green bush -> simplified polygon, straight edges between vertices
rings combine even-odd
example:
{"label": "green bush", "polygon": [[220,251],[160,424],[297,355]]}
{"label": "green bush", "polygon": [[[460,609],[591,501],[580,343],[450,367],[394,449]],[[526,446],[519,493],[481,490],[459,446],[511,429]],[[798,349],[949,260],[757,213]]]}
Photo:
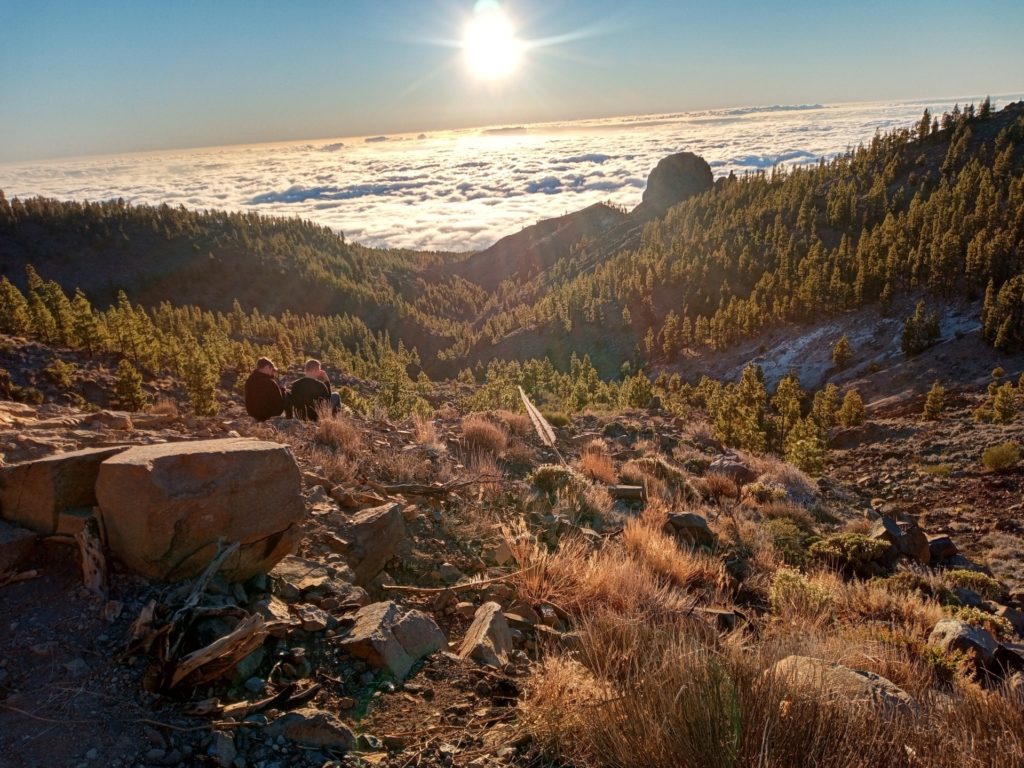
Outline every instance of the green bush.
{"label": "green bush", "polygon": [[952,569],[943,573],[945,581],[953,587],[958,587],[972,590],[987,599],[999,600],[1005,597],[1005,591],[1003,587],[996,579],[981,572],[964,569]]}
{"label": "green bush", "polygon": [[888,553],[890,546],[888,542],[873,539],[864,535],[851,533],[832,534],[812,544],[809,548],[809,556],[844,573],[862,576],[873,576],[878,569],[878,563]]}
{"label": "green bush", "polygon": [[985,467],[993,471],[1000,471],[1008,469],[1016,464],[1020,459],[1020,451],[1018,445],[1012,441],[1008,441],[998,445],[991,446],[985,450],[982,456],[982,462]]}
{"label": "green bush", "polygon": [[780,568],[775,574],[769,592],[769,599],[773,613],[782,614],[788,611],[795,611],[803,615],[825,615],[831,608],[833,600],[830,594],[819,586],[812,584],[800,572],[787,568]]}
{"label": "green bush", "polygon": [[813,537],[792,519],[784,517],[779,517],[764,521],[762,525],[770,538],[773,545],[787,565],[798,567],[804,566],[807,561],[807,546]]}
{"label": "green bush", "polygon": [[993,634],[998,640],[1005,641],[1013,639],[1016,633],[1011,623],[1007,618],[988,613],[976,607],[964,606],[953,610],[953,617],[976,627],[984,628]]}
{"label": "green bush", "polygon": [[918,573],[913,571],[901,571],[886,578],[877,580],[884,586],[892,592],[901,593],[917,593],[925,597],[933,599],[944,605],[959,605],[959,601],[947,587],[937,580],[928,580]]}

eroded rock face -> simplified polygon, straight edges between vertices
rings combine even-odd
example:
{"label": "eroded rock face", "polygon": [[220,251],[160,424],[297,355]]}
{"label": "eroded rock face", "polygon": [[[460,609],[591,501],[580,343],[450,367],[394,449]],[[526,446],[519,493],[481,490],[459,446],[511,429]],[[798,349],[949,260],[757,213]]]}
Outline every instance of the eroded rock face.
{"label": "eroded rock face", "polygon": [[124,450],[124,446],[93,448],[57,454],[0,469],[0,516],[9,521],[43,535],[56,533],[60,513],[67,510],[92,507],[97,503],[95,485],[102,462]]}
{"label": "eroded rock face", "polygon": [[129,568],[152,579],[173,580],[198,575],[216,554],[218,539],[241,544],[239,551],[224,564],[223,572],[230,580],[242,580],[270,568],[295,548],[305,510],[301,494],[300,471],[287,445],[244,438],[230,438],[132,447],[102,463],[95,487],[110,550]]}
{"label": "eroded rock face", "polygon": [[642,202],[633,212],[634,216],[645,219],[660,217],[671,207],[693,196],[711,189],[714,183],[711,168],[704,159],[690,152],[681,152],[669,156],[660,160],[649,176],[642,198]]}
{"label": "eroded rock face", "polygon": [[403,679],[416,661],[436,651],[447,647],[447,641],[443,633],[431,617],[417,610],[405,611],[393,601],[370,604],[360,609],[355,616],[355,623],[348,634],[340,643],[341,647],[350,654],[367,662],[372,666],[385,670],[397,680]]}
{"label": "eroded rock face", "polygon": [[810,690],[816,695],[823,693],[840,700],[877,706],[888,712],[910,715],[917,710],[917,704],[910,695],[887,679],[871,672],[852,669],[839,664],[812,657],[794,655],[782,659],[771,668],[770,673],[780,680],[798,690]]}
{"label": "eroded rock face", "polygon": [[27,529],[0,521],[0,574],[15,570],[20,563],[30,554],[35,544],[36,534]]}

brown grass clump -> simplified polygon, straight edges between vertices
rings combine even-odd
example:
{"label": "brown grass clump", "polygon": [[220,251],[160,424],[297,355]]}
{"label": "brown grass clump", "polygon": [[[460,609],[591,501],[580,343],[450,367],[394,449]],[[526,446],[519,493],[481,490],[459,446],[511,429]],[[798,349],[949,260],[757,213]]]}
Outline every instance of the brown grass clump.
{"label": "brown grass clump", "polygon": [[615,484],[617,480],[613,462],[603,442],[596,439],[585,447],[578,463],[579,469],[583,474],[592,480],[609,485]]}
{"label": "brown grass clump", "polygon": [[488,452],[496,456],[501,454],[506,448],[508,441],[508,434],[503,428],[495,424],[481,415],[473,414],[462,419],[463,438],[466,445],[471,450]]}
{"label": "brown grass clump", "polygon": [[673,538],[661,531],[659,527],[651,524],[645,517],[627,521],[622,533],[624,548],[635,559],[679,588],[686,589],[701,588],[718,600],[724,600],[729,591],[729,579],[720,558],[703,551],[680,547]]}
{"label": "brown grass clump", "polygon": [[513,439],[506,448],[503,457],[508,462],[515,465],[526,466],[532,466],[536,459],[536,449],[520,439]]}
{"label": "brown grass clump", "polygon": [[436,423],[433,419],[427,418],[419,414],[413,414],[412,421],[417,443],[422,446],[437,451],[443,451],[445,448],[444,444],[439,440]]}
{"label": "brown grass clump", "polygon": [[769,454],[759,455],[748,454],[740,452],[740,457],[759,475],[759,479],[763,484],[778,486],[784,489],[790,500],[802,506],[808,506],[813,505],[820,495],[817,485],[810,477],[793,465]]}
{"label": "brown grass clump", "polygon": [[175,418],[179,416],[179,411],[177,403],[173,400],[164,396],[157,396],[148,409],[148,413],[171,416]]}
{"label": "brown grass clump", "polygon": [[356,457],[363,449],[364,443],[362,430],[354,423],[350,417],[342,413],[332,416],[328,413],[317,421],[313,438],[314,443],[332,448],[350,457]]}
{"label": "brown grass clump", "polygon": [[715,472],[711,472],[699,479],[699,489],[702,495],[713,500],[717,503],[721,504],[724,499],[737,499],[739,496],[739,489],[736,483],[730,478],[725,475]]}
{"label": "brown grass clump", "polygon": [[502,424],[510,435],[522,438],[527,438],[534,434],[534,427],[528,415],[524,413],[520,413],[506,410],[499,410],[494,414]]}

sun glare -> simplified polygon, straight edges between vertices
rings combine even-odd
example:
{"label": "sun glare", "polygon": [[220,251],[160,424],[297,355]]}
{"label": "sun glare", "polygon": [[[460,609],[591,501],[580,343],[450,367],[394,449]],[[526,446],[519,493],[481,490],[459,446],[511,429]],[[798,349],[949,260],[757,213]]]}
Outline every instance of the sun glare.
{"label": "sun glare", "polygon": [[482,79],[493,80],[503,79],[515,72],[519,65],[524,44],[516,37],[515,30],[510,20],[495,0],[481,0],[474,8],[473,15],[466,25],[462,45],[468,70],[475,76]]}

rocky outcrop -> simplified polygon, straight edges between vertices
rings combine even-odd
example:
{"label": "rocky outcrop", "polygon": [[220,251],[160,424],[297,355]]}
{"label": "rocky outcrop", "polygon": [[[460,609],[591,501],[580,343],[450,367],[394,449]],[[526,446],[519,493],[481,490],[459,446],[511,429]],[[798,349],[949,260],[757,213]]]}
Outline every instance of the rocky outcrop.
{"label": "rocky outcrop", "polygon": [[635,218],[648,219],[661,217],[671,207],[693,196],[712,189],[714,181],[710,166],[704,159],[690,152],[680,152],[661,159],[649,176],[642,198],[642,202],[632,213]]}
{"label": "rocky outcrop", "polygon": [[811,657],[794,655],[785,658],[775,664],[769,671],[774,677],[798,691],[802,690],[826,695],[839,701],[877,706],[887,712],[909,715],[916,711],[918,705],[910,695],[887,679],[871,672],[855,670],[833,662]]}
{"label": "rocky outcrop", "polygon": [[124,450],[124,445],[114,447],[92,448],[57,454],[36,460],[13,465],[0,469],[0,517],[43,535],[50,535],[57,532],[59,514],[70,509],[90,508],[97,503],[95,486],[102,462]]}
{"label": "rocky outcrop", "polygon": [[482,664],[501,669],[508,661],[509,655],[513,650],[513,642],[508,624],[499,604],[495,602],[486,602],[475,611],[474,619],[463,640],[458,653],[461,658],[471,658]]}
{"label": "rocky outcrop", "polygon": [[186,578],[198,574],[215,555],[218,539],[241,544],[237,553],[226,561],[222,572],[231,580],[241,580],[270,568],[293,549],[300,533],[298,524],[306,514],[301,494],[300,472],[289,449],[284,445],[251,439],[229,438],[225,439],[136,446],[108,459],[101,465],[95,489],[110,550],[131,569],[147,577],[162,580]]}
{"label": "rocky outcrop", "polygon": [[903,555],[923,564],[928,564],[931,560],[931,551],[927,536],[921,528],[912,522],[897,522],[890,518],[883,515],[875,524],[869,534],[870,538],[888,543],[890,548],[887,560],[891,563],[899,556]]}
{"label": "rocky outcrop", "polygon": [[383,570],[388,561],[396,555],[400,546],[406,537],[406,530],[400,504],[390,503],[360,511],[347,520],[340,532],[341,537],[348,543],[347,550],[344,555],[355,576],[355,584],[366,585]]}
{"label": "rocky outcrop", "polygon": [[963,621],[955,619],[946,619],[938,622],[929,635],[928,644],[938,648],[946,653],[956,652],[971,655],[979,666],[986,666],[992,663],[999,648],[999,644],[990,632],[982,628],[973,626]]}
{"label": "rocky outcrop", "polygon": [[389,601],[369,605],[360,609],[355,616],[355,622],[348,635],[341,640],[340,646],[351,655],[361,659],[373,666],[384,670],[398,680],[404,679],[413,665],[422,658],[447,647],[447,641],[443,633],[431,617],[417,610],[405,611],[395,603]]}

